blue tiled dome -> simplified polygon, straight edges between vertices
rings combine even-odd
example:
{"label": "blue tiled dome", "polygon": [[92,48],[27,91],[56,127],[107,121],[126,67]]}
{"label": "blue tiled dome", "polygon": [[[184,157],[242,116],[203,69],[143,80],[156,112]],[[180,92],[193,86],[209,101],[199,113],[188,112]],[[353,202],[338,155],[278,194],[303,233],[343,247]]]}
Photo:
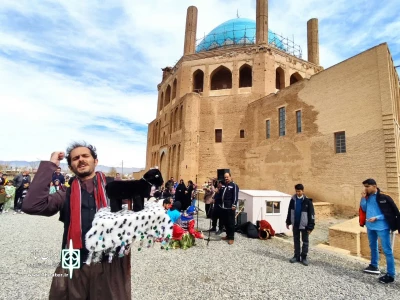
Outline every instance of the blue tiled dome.
{"label": "blue tiled dome", "polygon": [[[215,28],[207,35],[204,38],[198,45],[196,49],[196,52],[206,51],[225,46],[236,45],[242,45],[255,44],[256,36],[256,23],[254,20],[243,18],[234,18],[236,19],[229,20],[223,23]],[[275,33],[268,31],[268,37],[269,43],[282,50],[285,50],[282,42]]]}

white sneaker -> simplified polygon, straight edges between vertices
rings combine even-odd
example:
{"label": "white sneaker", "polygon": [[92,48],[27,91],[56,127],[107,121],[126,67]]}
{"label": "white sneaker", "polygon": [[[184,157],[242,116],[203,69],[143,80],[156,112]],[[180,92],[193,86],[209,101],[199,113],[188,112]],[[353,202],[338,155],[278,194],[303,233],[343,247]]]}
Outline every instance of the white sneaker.
{"label": "white sneaker", "polygon": [[22,211],[19,213],[24,214],[24,212]]}
{"label": "white sneaker", "polygon": [[14,212],[13,215],[17,214],[17,212]]}

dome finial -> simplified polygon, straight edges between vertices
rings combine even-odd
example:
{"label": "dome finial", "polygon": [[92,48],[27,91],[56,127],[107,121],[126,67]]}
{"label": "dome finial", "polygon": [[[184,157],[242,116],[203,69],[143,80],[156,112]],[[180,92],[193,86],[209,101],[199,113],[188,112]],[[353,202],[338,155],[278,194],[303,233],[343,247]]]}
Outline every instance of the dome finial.
{"label": "dome finial", "polygon": [[237,18],[240,18],[239,13],[237,8]]}

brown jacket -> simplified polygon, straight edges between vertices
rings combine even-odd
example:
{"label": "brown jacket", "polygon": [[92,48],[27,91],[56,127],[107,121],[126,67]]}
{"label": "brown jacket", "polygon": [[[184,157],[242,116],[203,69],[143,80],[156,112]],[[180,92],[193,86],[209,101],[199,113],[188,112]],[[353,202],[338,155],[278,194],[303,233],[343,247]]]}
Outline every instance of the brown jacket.
{"label": "brown jacket", "polygon": [[[74,270],[72,279],[64,276],[60,277],[54,276],[52,282],[48,299],[55,300],[95,299],[98,300],[131,300],[131,277],[130,254],[119,259],[113,259],[112,263],[105,262],[100,264],[83,265],[80,269]],[[53,216],[62,209],[67,197],[65,191],[60,190],[53,194],[49,194],[49,184],[52,178],[53,173],[57,167],[54,163],[47,161],[42,161],[31,185],[28,193],[23,203],[22,210],[27,213],[32,215]],[[64,274],[68,271],[59,265],[54,273],[58,274]]]}

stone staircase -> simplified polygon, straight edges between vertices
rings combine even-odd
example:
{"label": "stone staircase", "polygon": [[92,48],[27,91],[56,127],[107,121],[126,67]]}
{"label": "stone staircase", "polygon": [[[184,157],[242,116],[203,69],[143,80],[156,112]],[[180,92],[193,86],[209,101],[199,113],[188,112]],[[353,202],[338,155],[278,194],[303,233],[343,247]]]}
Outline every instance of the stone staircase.
{"label": "stone staircase", "polygon": [[[329,246],[347,250],[351,253],[350,254],[368,258],[370,257],[370,251],[366,227],[360,227],[358,217],[357,217],[350,220],[333,226],[329,228]],[[394,252],[394,256],[396,259],[400,259],[400,237],[397,231],[395,234]],[[381,261],[384,260],[384,256],[382,251],[379,251],[383,254],[380,255]]]}

